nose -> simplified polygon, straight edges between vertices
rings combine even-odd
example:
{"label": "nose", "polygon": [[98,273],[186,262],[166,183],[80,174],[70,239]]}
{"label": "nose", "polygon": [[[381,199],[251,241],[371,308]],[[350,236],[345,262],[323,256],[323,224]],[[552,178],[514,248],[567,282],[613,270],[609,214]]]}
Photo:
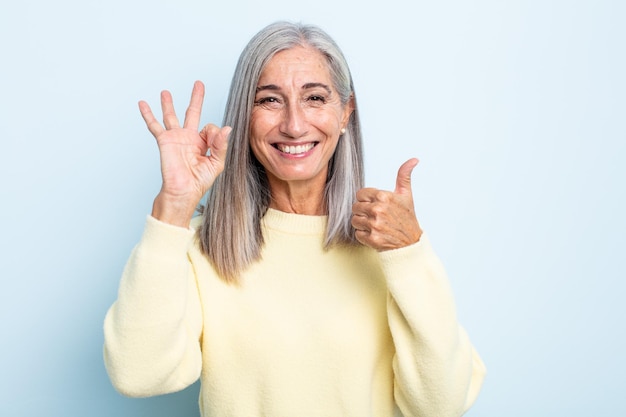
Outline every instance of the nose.
{"label": "nose", "polygon": [[307,116],[305,110],[300,103],[296,102],[297,103],[290,103],[284,107],[282,120],[280,126],[280,132],[287,137],[296,139],[305,136],[308,132],[308,126]]}

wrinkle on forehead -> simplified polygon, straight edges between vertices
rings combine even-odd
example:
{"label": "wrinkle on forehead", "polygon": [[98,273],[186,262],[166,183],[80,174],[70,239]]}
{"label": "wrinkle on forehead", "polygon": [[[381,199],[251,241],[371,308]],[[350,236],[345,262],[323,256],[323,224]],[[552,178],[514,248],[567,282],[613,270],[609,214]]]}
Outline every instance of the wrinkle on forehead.
{"label": "wrinkle on forehead", "polygon": [[328,91],[332,91],[332,87],[330,71],[325,57],[321,52],[314,48],[306,46],[296,46],[296,47],[281,51],[275,54],[265,67],[258,81],[257,91],[266,89],[275,90],[286,87],[285,83],[303,89],[318,87],[323,87]]}

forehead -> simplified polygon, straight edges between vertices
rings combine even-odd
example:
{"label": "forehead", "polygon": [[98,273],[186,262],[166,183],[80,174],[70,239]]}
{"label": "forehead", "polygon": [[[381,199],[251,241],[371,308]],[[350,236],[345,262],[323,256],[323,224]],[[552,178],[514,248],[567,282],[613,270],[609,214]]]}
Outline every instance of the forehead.
{"label": "forehead", "polygon": [[281,80],[286,82],[302,78],[313,78],[304,81],[310,82],[311,81],[330,80],[330,71],[327,59],[321,52],[314,48],[309,46],[296,46],[276,53],[270,60],[263,70],[259,80],[259,84],[263,84],[270,81],[274,84],[278,84]]}

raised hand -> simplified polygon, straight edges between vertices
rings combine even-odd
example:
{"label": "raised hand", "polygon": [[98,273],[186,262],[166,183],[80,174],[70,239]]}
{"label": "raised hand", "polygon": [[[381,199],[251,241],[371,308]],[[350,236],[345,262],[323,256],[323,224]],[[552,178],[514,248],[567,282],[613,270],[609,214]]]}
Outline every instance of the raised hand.
{"label": "raised hand", "polygon": [[179,226],[187,227],[200,200],[223,170],[227,147],[227,139],[231,130],[228,126],[220,128],[212,124],[206,125],[202,130],[198,131],[204,95],[204,84],[197,80],[193,87],[190,103],[186,112],[183,126],[181,127],[175,112],[171,94],[167,91],[161,92],[161,104],[163,116],[163,127],[157,120],[153,114],[149,105],[144,101],[139,101],[139,109],[148,129],[156,139],[160,154],[162,181],[162,187],[154,202],[152,215],[159,220]]}
{"label": "raised hand", "polygon": [[405,162],[399,169],[396,181],[396,186],[393,192],[369,188],[360,189],[356,194],[357,201],[353,206],[352,226],[356,229],[356,237],[359,242],[380,251],[395,249],[410,245],[419,241],[422,232],[415,214],[411,186],[411,173],[419,161],[414,158]]}

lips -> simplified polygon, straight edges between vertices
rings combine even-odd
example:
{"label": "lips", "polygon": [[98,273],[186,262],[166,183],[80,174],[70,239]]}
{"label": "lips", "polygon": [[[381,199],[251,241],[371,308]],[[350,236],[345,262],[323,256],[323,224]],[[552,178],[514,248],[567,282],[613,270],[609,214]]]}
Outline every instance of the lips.
{"label": "lips", "polygon": [[294,155],[303,154],[309,151],[316,146],[317,142],[313,142],[309,143],[296,145],[277,144],[273,145],[280,151],[287,154]]}

